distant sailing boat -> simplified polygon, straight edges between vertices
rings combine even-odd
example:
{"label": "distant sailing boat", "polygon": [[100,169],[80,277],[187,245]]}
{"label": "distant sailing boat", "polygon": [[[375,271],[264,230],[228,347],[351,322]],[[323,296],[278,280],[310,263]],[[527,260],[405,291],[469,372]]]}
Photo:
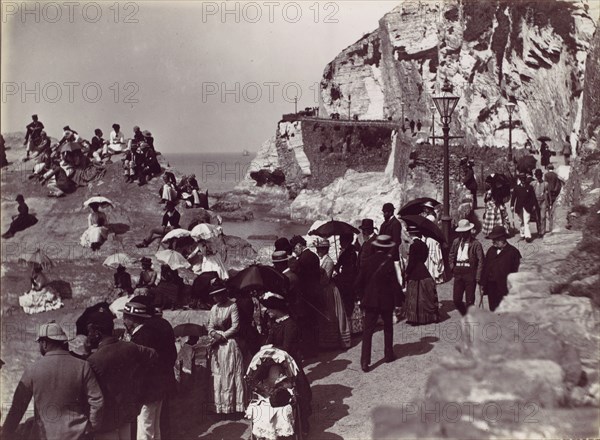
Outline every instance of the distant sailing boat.
{"label": "distant sailing boat", "polygon": [[248,150],[244,150],[243,152],[243,156],[249,156],[249,154],[250,154]]}

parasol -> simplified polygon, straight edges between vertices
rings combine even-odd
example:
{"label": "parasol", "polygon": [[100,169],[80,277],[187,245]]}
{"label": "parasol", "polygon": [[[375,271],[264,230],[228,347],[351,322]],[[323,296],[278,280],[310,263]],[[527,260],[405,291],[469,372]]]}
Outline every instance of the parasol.
{"label": "parasol", "polygon": [[108,313],[110,317],[114,319],[115,317],[110,309],[110,305],[106,302],[100,302],[90,307],[86,308],[80,317],[76,321],[76,335],[83,335],[87,336],[88,332],[87,326],[90,315],[96,312]]}
{"label": "parasol", "polygon": [[239,290],[250,289],[260,289],[277,293],[284,294],[286,290],[288,281],[286,276],[270,266],[254,264],[241,271],[228,281],[228,285]]}
{"label": "parasol", "polygon": [[69,143],[65,143],[60,149],[60,152],[70,152],[82,149],[82,145],[80,143],[76,142],[67,142]]}
{"label": "parasol", "polygon": [[506,175],[498,173],[499,174],[493,174],[486,177],[485,182],[490,185],[491,189],[492,195],[495,199],[502,200],[510,196],[511,185],[511,181]]}
{"label": "parasol", "polygon": [[40,265],[44,270],[54,266],[53,261],[43,252],[39,248],[31,254],[25,254],[19,258],[19,261],[26,264],[30,266]]}
{"label": "parasol", "polygon": [[420,214],[423,210],[423,204],[430,202],[434,206],[440,205],[440,202],[432,198],[426,197],[422,197],[410,201],[400,208],[398,214],[402,216],[407,215],[416,215]]}
{"label": "parasol", "polygon": [[162,238],[162,242],[166,242],[172,239],[176,239],[185,237],[189,237],[192,233],[190,231],[182,228],[178,228],[169,232]]}
{"label": "parasol", "polygon": [[314,230],[309,231],[308,235],[316,235],[325,238],[338,235],[355,234],[359,234],[360,232],[357,228],[345,222],[335,220],[331,220],[325,223],[324,223]]}
{"label": "parasol", "polygon": [[246,376],[249,380],[256,379],[255,376],[262,364],[279,364],[284,367],[286,375],[291,378],[296,377],[299,372],[299,368],[294,360],[286,351],[276,348],[271,345],[266,345],[261,347],[260,351],[254,355],[247,369]]}
{"label": "parasol", "polygon": [[547,136],[542,136],[538,138],[538,141],[543,142],[548,142],[552,140],[552,139]]}
{"label": "parasol", "polygon": [[106,206],[114,207],[114,205],[112,201],[105,197],[101,196],[94,196],[96,197],[92,197],[84,202],[83,205],[85,207],[89,207],[90,204],[98,204],[102,207],[108,207]]}
{"label": "parasol", "polygon": [[519,173],[530,173],[535,169],[537,164],[537,160],[534,156],[530,155],[525,155],[518,160],[516,168]]}
{"label": "parasol", "polygon": [[200,337],[208,334],[206,327],[198,324],[190,323],[186,323],[178,325],[173,329],[175,337],[194,336]]}
{"label": "parasol", "polygon": [[206,223],[202,223],[195,226],[191,231],[191,236],[196,240],[207,240],[218,237],[221,233],[221,229],[214,225]]}
{"label": "parasol", "polygon": [[400,217],[402,220],[417,227],[421,233],[425,236],[432,238],[440,243],[445,242],[442,232],[437,225],[423,216],[417,215],[408,215]]}
{"label": "parasol", "polygon": [[120,265],[126,267],[130,267],[134,265],[137,261],[133,258],[129,257],[126,253],[116,253],[111,255],[104,260],[103,265],[108,267],[115,268]]}
{"label": "parasol", "polygon": [[171,269],[175,270],[183,268],[188,268],[192,266],[190,264],[183,255],[176,251],[170,249],[164,250],[158,251],[155,255],[158,260],[168,265]]}

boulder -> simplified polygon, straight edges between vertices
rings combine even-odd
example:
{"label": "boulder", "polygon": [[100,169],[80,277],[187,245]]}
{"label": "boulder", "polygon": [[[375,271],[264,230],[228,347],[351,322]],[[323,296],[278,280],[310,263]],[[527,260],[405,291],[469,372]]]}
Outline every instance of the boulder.
{"label": "boulder", "polygon": [[438,369],[431,374],[426,385],[426,399],[443,404],[453,402],[458,404],[465,402],[480,404],[509,401],[521,403],[534,403],[546,408],[553,408],[558,407],[565,401],[566,391],[564,383],[564,372],[560,365],[551,360],[529,359],[516,359],[503,362],[480,362],[474,368],[449,369]]}
{"label": "boulder", "polygon": [[219,200],[214,204],[212,205],[211,210],[215,211],[224,212],[232,212],[241,209],[241,203],[238,201]]}
{"label": "boulder", "polygon": [[508,359],[533,360],[533,359],[554,361],[562,367],[565,373],[565,381],[570,386],[577,384],[581,377],[582,369],[577,350],[544,328],[548,320],[536,319],[529,319],[519,313],[493,313],[479,308],[471,307],[463,321],[465,332],[463,351],[480,362]]}

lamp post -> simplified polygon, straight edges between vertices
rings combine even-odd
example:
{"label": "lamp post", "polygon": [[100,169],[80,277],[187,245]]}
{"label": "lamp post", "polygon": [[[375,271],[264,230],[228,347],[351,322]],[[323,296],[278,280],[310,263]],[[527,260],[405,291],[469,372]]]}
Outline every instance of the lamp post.
{"label": "lamp post", "polygon": [[432,136],[433,144],[434,148],[436,146],[435,127],[435,118],[436,106],[431,106],[430,109],[432,112]]}
{"label": "lamp post", "polygon": [[433,98],[434,103],[441,117],[444,142],[444,160],[443,203],[442,230],[445,239],[447,243],[449,242],[450,226],[450,207],[449,156],[449,136],[451,116],[458,102],[459,97],[452,95],[452,86],[447,79],[441,89],[442,95]]}
{"label": "lamp post", "polygon": [[509,136],[508,155],[508,159],[510,163],[512,160],[512,115],[515,108],[516,107],[514,103],[506,103],[505,106],[509,116]]}

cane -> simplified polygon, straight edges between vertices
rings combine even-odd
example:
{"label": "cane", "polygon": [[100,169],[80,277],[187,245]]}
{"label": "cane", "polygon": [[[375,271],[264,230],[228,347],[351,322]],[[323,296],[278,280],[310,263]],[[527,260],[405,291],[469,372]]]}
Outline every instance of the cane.
{"label": "cane", "polygon": [[483,296],[484,296],[482,287],[481,285],[479,286],[480,300],[478,306],[479,308],[483,308],[484,307],[483,302]]}

